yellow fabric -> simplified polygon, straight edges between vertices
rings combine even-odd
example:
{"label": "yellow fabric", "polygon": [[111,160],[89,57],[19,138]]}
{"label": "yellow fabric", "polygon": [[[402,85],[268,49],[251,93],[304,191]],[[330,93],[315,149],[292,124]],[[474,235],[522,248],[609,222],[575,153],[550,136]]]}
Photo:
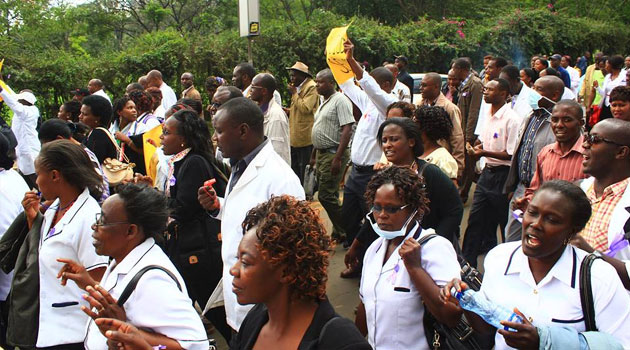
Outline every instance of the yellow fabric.
{"label": "yellow fabric", "polygon": [[292,94],[289,118],[290,138],[290,143],[291,147],[304,147],[312,145],[311,133],[314,122],[314,115],[319,105],[319,95],[317,94],[315,82],[310,78],[306,78],[302,85],[299,93]]}
{"label": "yellow fabric", "polygon": [[159,125],[148,131],[143,134],[143,148],[145,163],[145,167],[147,174],[153,181],[155,184],[157,173],[157,168],[158,158],[155,152],[157,147],[161,144],[160,137],[162,133],[162,125]]}
{"label": "yellow fabric", "polygon": [[343,45],[347,38],[347,32],[348,26],[333,28],[327,37],[326,48],[326,57],[328,65],[332,72],[338,84],[342,84],[349,79],[355,77],[346,59],[346,56]]}

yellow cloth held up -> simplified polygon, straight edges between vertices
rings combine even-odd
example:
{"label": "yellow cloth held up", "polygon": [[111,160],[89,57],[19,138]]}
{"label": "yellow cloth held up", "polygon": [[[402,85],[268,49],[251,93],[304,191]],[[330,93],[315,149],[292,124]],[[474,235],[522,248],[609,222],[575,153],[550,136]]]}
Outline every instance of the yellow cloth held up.
{"label": "yellow cloth held up", "polygon": [[354,77],[352,70],[346,59],[346,54],[344,51],[344,43],[347,39],[347,30],[350,25],[346,26],[333,28],[327,37],[326,48],[327,63],[332,72],[334,77],[338,84],[341,84]]}

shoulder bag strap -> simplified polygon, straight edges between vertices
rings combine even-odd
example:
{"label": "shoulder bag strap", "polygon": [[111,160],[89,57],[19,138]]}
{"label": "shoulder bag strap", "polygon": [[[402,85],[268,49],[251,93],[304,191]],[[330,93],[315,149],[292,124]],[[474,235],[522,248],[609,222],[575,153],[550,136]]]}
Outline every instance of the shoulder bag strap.
{"label": "shoulder bag strap", "polygon": [[122,307],[127,300],[135,289],[137,284],[142,276],[147,272],[151,270],[162,270],[176,283],[179,290],[182,291],[182,287],[177,278],[172,272],[161,266],[157,265],[148,265],[137,272],[134,276],[126,286],[118,299],[117,304]]}
{"label": "shoulder bag strap", "polygon": [[128,158],[124,153],[121,148],[116,141],[113,135],[106,128],[102,127],[98,127],[95,129],[99,129],[106,133],[110,140],[114,146],[117,152],[123,159],[126,163],[130,162]]}
{"label": "shoulder bag strap", "polygon": [[586,328],[586,331],[597,331],[597,328],[595,318],[594,303],[592,291],[591,276],[591,267],[595,259],[599,259],[600,258],[593,254],[588,254],[581,263],[579,276],[580,282],[580,297],[584,320]]}
{"label": "shoulder bag strap", "polygon": [[[431,233],[433,234],[429,234],[423,237],[417,241],[421,246],[423,245],[430,240],[438,236],[436,235],[438,234]],[[421,228],[420,229],[421,231]]]}

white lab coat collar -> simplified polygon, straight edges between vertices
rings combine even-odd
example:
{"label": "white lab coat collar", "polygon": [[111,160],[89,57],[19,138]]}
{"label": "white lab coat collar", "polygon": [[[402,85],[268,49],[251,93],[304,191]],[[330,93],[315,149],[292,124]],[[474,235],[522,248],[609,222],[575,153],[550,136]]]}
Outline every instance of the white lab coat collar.
{"label": "white lab coat collar", "polygon": [[114,288],[120,278],[105,278],[112,274],[122,275],[122,277],[126,276],[137,264],[148,251],[155,245],[155,240],[150,237],[137,246],[130,252],[127,255],[121,262],[117,263],[113,259],[110,263],[102,279],[104,283],[103,287],[108,290],[110,290]]}
{"label": "white lab coat collar", "polygon": [[[398,252],[404,241],[414,236],[418,229],[423,230],[418,238],[419,239],[428,234],[435,233],[434,229],[423,229],[416,220],[414,225],[408,234],[404,238],[402,242],[396,248],[392,253],[389,258],[383,265],[381,273],[385,273],[393,269],[401,258]],[[378,243],[379,245],[375,252],[375,254],[379,260],[377,261],[383,261],[385,254],[387,250],[387,240],[383,238],[379,238],[380,242]]]}
{"label": "white lab coat collar", "polygon": [[[267,159],[274,152],[271,142],[267,142],[267,143],[254,158],[251,162],[238,180],[234,187],[227,196],[229,201],[229,194],[235,192],[244,187],[251,181],[256,178],[258,172],[258,168],[263,167]],[[230,182],[234,179],[230,176]],[[228,188],[230,186],[228,182]]]}
{"label": "white lab coat collar", "polygon": [[519,274],[519,278],[532,287],[541,287],[547,284],[554,278],[573,288],[576,286],[576,272],[579,267],[577,261],[577,255],[573,246],[569,245],[566,246],[561,256],[544,278],[536,285],[529,265],[528,258],[523,252],[520,244],[512,254],[505,271],[505,275],[512,274]]}
{"label": "white lab coat collar", "polygon": [[80,210],[90,197],[89,189],[85,188],[61,219],[55,224],[55,230],[54,235],[48,236],[55,214],[60,204],[58,197],[46,211],[44,215],[44,221],[42,235],[42,242],[63,232],[65,226],[72,221],[79,210]]}

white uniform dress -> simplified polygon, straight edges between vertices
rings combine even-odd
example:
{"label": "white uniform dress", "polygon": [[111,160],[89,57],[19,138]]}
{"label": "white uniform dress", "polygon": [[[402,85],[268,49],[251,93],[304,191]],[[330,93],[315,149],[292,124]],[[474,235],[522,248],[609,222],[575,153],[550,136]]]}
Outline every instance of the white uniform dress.
{"label": "white uniform dress", "polygon": [[[570,245],[565,248],[560,258],[548,273],[539,283],[535,283],[528,261],[522,250],[520,241],[498,245],[487,254],[484,264],[485,271],[481,291],[488,299],[510,310],[516,307],[536,326],[567,326],[575,328],[579,332],[585,331],[585,327],[580,299],[579,278],[580,265],[587,253]],[[615,270],[610,264],[598,259],[593,264],[591,270],[592,285],[596,323],[599,331],[612,335],[626,348],[630,348],[630,296],[624,288]],[[495,350],[512,349],[505,342],[503,336],[497,333],[495,339]]]}
{"label": "white uniform dress", "polygon": [[[375,350],[426,349],[430,348],[425,336],[423,326],[424,308],[421,296],[411,280],[399,253],[400,245],[396,248],[387,261],[383,264],[384,259],[387,249],[387,242],[384,238],[380,237],[370,245],[365,254],[360,287],[360,298],[365,306],[368,335],[368,341]],[[433,279],[438,286],[444,285],[453,279],[460,276],[460,267],[452,244],[442,236],[437,236],[424,243],[421,250],[421,266]],[[423,229],[418,239],[435,232],[433,229]],[[416,225],[404,239],[411,238],[420,225]]]}
{"label": "white uniform dress", "polygon": [[95,215],[101,211],[99,205],[86,188],[54,227],[51,231],[51,225],[60,201],[56,199],[45,213],[42,227],[39,252],[40,305],[39,320],[39,329],[36,347],[41,347],[82,342],[85,334],[85,325],[89,317],[80,309],[81,305],[90,306],[81,296],[86,293],[73,282],[68,282],[66,286],[62,286],[56,275],[64,264],[57,261],[56,258],[65,258],[74,260],[85,266],[88,271],[107,266],[108,257],[98,256],[92,244],[92,231],[91,226],[95,221]]}
{"label": "white uniform dress", "polygon": [[[101,286],[107,290],[117,300],[129,282],[139,270],[150,265],[158,265],[173,273],[177,278],[182,289],[178,288],[177,283],[164,271],[157,269],[148,270],[139,280],[134,290],[124,305],[127,321],[137,327],[150,330],[168,337],[177,340],[184,349],[207,350],[209,346],[205,330],[202,323],[191,302],[186,291],[185,282],[170,260],[152,238],[147,238],[144,242],[137,246],[116,266],[113,260],[108,267],[102,279]],[[106,339],[100,332],[97,326],[91,318],[88,322],[84,346],[89,350],[107,350]]]}

